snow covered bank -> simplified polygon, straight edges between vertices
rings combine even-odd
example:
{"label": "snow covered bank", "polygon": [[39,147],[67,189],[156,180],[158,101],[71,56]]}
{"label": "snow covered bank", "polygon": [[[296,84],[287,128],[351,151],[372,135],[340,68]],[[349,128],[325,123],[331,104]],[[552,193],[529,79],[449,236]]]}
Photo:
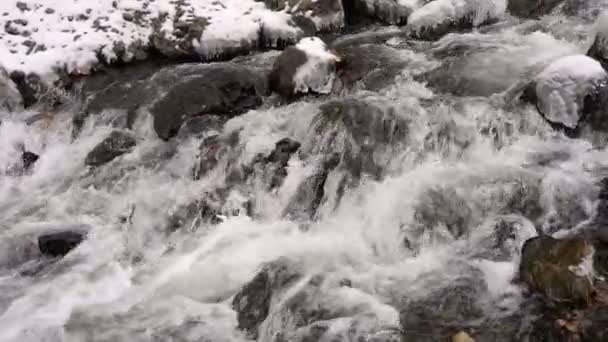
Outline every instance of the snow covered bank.
{"label": "snow covered bank", "polygon": [[31,0],[24,2],[13,0],[2,0],[0,4],[0,16],[5,23],[0,30],[0,63],[9,71],[17,70],[51,76],[57,70],[86,74],[99,62],[127,62],[147,58],[147,53],[151,48],[167,56],[199,56],[203,59],[214,59],[224,54],[255,47],[262,43],[266,46],[274,46],[283,41],[296,42],[303,32],[293,23],[291,15],[284,11],[271,11],[261,2],[250,0],[145,0],[141,1],[129,0],[118,1],[108,0],[85,1],[81,0]]}

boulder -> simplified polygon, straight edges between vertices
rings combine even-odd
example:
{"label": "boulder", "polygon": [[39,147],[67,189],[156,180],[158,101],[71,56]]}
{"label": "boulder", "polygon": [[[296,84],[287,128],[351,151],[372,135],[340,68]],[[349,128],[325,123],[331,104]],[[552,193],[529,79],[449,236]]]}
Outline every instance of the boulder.
{"label": "boulder", "polygon": [[103,165],[124,154],[131,152],[136,143],[136,139],[131,134],[120,131],[112,131],[109,136],[105,138],[102,142],[95,146],[91,152],[86,156],[85,165],[95,167]]}
{"label": "boulder", "polygon": [[407,30],[409,35],[415,38],[423,40],[436,40],[451,32],[458,32],[467,30],[497,21],[504,15],[506,8],[506,0],[497,0],[493,1],[479,0],[434,0],[416,10],[409,16],[408,21]]}
{"label": "boulder", "polygon": [[561,3],[565,0],[508,0],[508,9],[509,13],[515,16],[527,19],[532,19],[541,17],[548,14]]}
{"label": "boulder", "polygon": [[0,111],[4,111],[13,112],[21,110],[23,107],[23,100],[15,83],[13,82],[4,68],[0,67]]}
{"label": "boulder", "polygon": [[354,25],[365,23],[371,21],[375,21],[390,25],[405,25],[409,16],[418,6],[419,1],[413,1],[407,2],[396,0],[354,0],[350,1],[345,1],[345,11],[347,24]]}
{"label": "boulder", "polygon": [[231,117],[245,112],[262,104],[263,97],[266,93],[266,80],[262,75],[247,67],[229,63],[216,63],[205,65],[193,65],[183,70],[176,70],[184,77],[174,77],[166,74],[171,70],[163,70],[164,75],[156,75],[151,78],[153,82],[167,78],[173,80],[166,91],[159,94],[157,98],[150,106],[150,111],[154,118],[154,128],[160,138],[166,140],[176,135],[184,122],[193,117],[211,114]]}
{"label": "boulder", "polygon": [[10,79],[13,81],[22,97],[22,103],[25,108],[30,107],[37,103],[40,98],[47,92],[48,88],[41,79],[40,76],[34,73],[26,73],[19,71],[14,71],[10,73]]}
{"label": "boulder", "polygon": [[286,11],[292,15],[297,25],[299,20],[306,18],[311,18],[315,29],[312,33],[321,32],[337,31],[343,27],[345,23],[345,15],[343,7],[343,1],[339,0],[257,0],[264,2],[267,7],[275,11]]}
{"label": "boulder", "polygon": [[604,69],[608,69],[608,12],[603,12],[599,17],[596,23],[596,35],[592,45],[588,51],[587,56],[591,57],[601,63]]}
{"label": "boulder", "polygon": [[28,151],[23,151],[22,154],[22,166],[24,171],[27,171],[31,169],[39,158],[40,157],[36,154],[32,152]]}
{"label": "boulder", "polygon": [[260,162],[264,176],[264,177],[268,179],[269,188],[273,189],[281,186],[287,175],[287,169],[288,163],[293,154],[295,154],[300,148],[301,144],[298,142],[289,138],[285,138],[280,140],[275,144],[275,148],[268,156],[263,158]]}
{"label": "boulder", "polygon": [[67,254],[84,240],[84,236],[82,233],[73,231],[63,231],[65,232],[60,232],[45,234],[38,237],[38,244],[40,252],[44,255],[55,257],[63,256]]}
{"label": "boulder", "polygon": [[401,55],[401,51],[383,44],[354,44],[334,48],[342,58],[342,62],[338,71],[332,92],[337,93],[343,91],[364,89],[366,90],[377,91],[393,83],[395,79],[403,69],[407,67],[408,63]]}
{"label": "boulder", "polygon": [[278,296],[302,276],[295,265],[289,259],[281,259],[264,265],[260,272],[238,292],[233,299],[232,306],[237,313],[238,328],[245,331],[248,337],[254,339],[258,338],[258,328],[266,319],[271,309],[271,305]]}
{"label": "boulder", "polygon": [[541,294],[549,301],[557,303],[585,304],[591,302],[594,291],[593,279],[594,275],[593,260],[594,248],[587,240],[571,238],[558,240],[548,236],[538,236],[526,241],[522,249],[520,272],[521,279],[533,290]]}
{"label": "boulder", "polygon": [[598,131],[608,131],[608,126],[605,119],[607,114],[603,104],[608,103],[606,84],[608,80],[608,74],[602,67],[600,63],[585,55],[574,55],[558,59],[545,68],[524,91],[522,98],[526,101],[534,103],[544,119],[554,127],[564,131],[570,135],[580,135],[581,131],[586,128]]}
{"label": "boulder", "polygon": [[321,39],[314,37],[301,39],[299,43],[294,46],[287,48],[276,60],[270,74],[270,89],[289,101],[297,95],[312,93],[317,94],[326,94],[331,92],[338,64],[342,59],[327,48],[326,44]]}

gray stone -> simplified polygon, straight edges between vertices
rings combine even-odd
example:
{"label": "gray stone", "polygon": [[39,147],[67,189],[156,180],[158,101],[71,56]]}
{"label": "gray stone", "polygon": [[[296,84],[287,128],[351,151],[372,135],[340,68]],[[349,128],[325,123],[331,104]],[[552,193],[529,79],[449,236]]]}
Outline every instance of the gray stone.
{"label": "gray stone", "polygon": [[119,131],[114,131],[93,149],[86,157],[85,162],[86,165],[95,167],[100,166],[109,162],[122,155],[130,152],[136,144],[135,138],[130,134]]}

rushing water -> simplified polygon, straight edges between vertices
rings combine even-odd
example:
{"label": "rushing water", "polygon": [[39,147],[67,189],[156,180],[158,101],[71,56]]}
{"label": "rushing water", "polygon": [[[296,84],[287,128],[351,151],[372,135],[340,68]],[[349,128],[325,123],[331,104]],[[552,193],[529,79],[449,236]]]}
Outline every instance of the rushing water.
{"label": "rushing water", "polygon": [[[585,52],[592,41],[594,16],[590,10],[589,18],[544,17],[540,22],[502,22],[476,32],[450,35],[435,43],[414,45],[396,36],[385,42],[407,66],[385,87],[377,92],[359,91],[344,95],[376,104],[407,123],[406,137],[398,142],[373,147],[373,158],[382,168],[380,177],[364,177],[338,196],[342,170],[332,171],[324,185],[326,196],[314,221],[284,214],[300,184],[317,170],[327,149],[340,149],[353,138],[338,129],[339,140],[332,145],[314,129],[320,104],[329,98],[306,98],[282,107],[270,103],[227,122],[222,135],[238,134],[239,143],[220,163],[250,163],[258,153],[269,154],[276,141],[289,136],[303,145],[291,159],[283,186],[270,192],[256,173],[253,180],[231,187],[222,223],[189,222],[173,233],[166,230],[168,216],[224,184],[224,167],[217,167],[199,180],[191,180],[201,138],[182,138],[168,143],[158,140],[146,115],[134,125],[138,143],[134,151],[103,167],[91,171],[82,163],[88,152],[112,130],[101,120],[89,120],[76,140],[71,137],[73,109],[69,106],[28,126],[25,119],[39,113],[35,110],[3,115],[0,132],[0,341],[244,341],[231,306],[233,295],[256,274],[262,264],[284,256],[299,262],[308,276],[323,274],[328,284],[322,288],[324,305],[344,311],[342,321],[357,320],[372,328],[360,330],[363,337],[399,329],[399,306],[403,298],[418,298],[446,285],[473,267],[481,271],[489,289],[482,301],[486,316],[501,316],[518,310],[522,300],[521,288],[512,283],[518,266],[521,244],[540,230],[558,234],[564,229],[574,229],[593,215],[597,180],[607,173],[608,152],[584,139],[569,139],[546,124],[533,107],[514,103],[509,90],[489,96],[454,96],[432,91],[417,76],[438,66],[443,57],[461,48],[469,54],[456,72],[473,80],[468,86],[493,87],[504,90],[529,78],[558,57]],[[39,234],[64,229],[88,231],[87,239],[66,257],[52,263],[37,254],[36,238]],[[511,220],[518,228],[506,258],[487,257],[487,240],[499,220]],[[21,158],[20,145],[41,156],[29,174],[17,175],[11,171]],[[449,221],[455,219],[466,233],[455,240]],[[350,279],[353,288],[339,288],[340,279]],[[255,202],[250,216],[243,209],[247,200]],[[40,272],[27,276],[24,271],[41,268]],[[538,214],[523,216],[526,210],[538,210]],[[333,329],[349,329],[337,321]],[[258,58],[272,58],[277,54],[269,53]]]}

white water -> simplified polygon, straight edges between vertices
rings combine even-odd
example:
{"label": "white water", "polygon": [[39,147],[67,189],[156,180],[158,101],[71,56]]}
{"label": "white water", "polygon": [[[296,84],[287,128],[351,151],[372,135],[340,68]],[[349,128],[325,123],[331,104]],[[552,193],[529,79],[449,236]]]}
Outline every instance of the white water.
{"label": "white water", "polygon": [[[360,185],[349,190],[334,209],[337,174],[331,174],[326,185],[329,195],[316,222],[291,221],[280,216],[299,185],[317,166],[317,159],[300,154],[290,161],[287,180],[275,194],[253,184],[233,189],[234,206],[239,206],[239,197],[255,199],[255,218],[233,215],[217,226],[198,225],[169,234],[164,229],[166,217],[181,205],[187,204],[220,185],[224,175],[219,168],[199,181],[190,180],[199,142],[192,140],[175,145],[155,138],[149,119],[137,123],[138,148],[95,172],[84,167],[84,156],[110,131],[109,127],[87,125],[76,141],[71,141],[71,112],[67,110],[28,127],[23,120],[35,112],[3,114],[0,129],[0,262],[0,341],[243,341],[247,338],[236,329],[236,315],[231,308],[231,297],[254,276],[261,264],[284,256],[299,261],[309,276],[321,273],[331,280],[322,297],[330,305],[343,307],[352,315],[334,323],[331,329],[348,330],[350,319],[364,321],[372,333],[398,328],[399,304],[403,297],[416,298],[447,284],[471,264],[482,270],[489,288],[486,313],[489,317],[518,309],[521,289],[511,283],[518,265],[517,251],[509,261],[494,261],[477,256],[483,246],[483,237],[492,233],[496,218],[505,215],[520,222],[514,252],[539,229],[552,230],[556,223],[565,222],[568,229],[582,221],[568,222],[574,212],[588,218],[594,210],[595,181],[608,171],[608,152],[583,140],[571,140],[552,130],[530,106],[508,106],[501,95],[485,98],[457,98],[435,93],[411,77],[435,66],[437,61],[425,53],[406,50],[401,54],[411,62],[394,84],[378,93],[361,92],[354,95],[394,108],[396,114],[410,122],[407,143],[376,156],[387,165],[383,180],[363,179]],[[448,36],[433,47],[438,48],[463,40],[480,51],[470,59],[481,58],[485,63],[470,65],[471,70],[488,75],[515,75],[514,84],[561,56],[584,52],[590,42],[564,39],[556,32],[525,34],[525,23],[516,28],[497,25],[491,32]],[[321,100],[309,99],[283,107],[254,110],[227,123],[224,134],[240,130],[240,161],[251,161],[257,153],[268,153],[280,138],[290,137],[302,143],[302,151],[314,151],[320,139],[309,128]],[[466,222],[469,234],[454,240],[445,227],[422,227],[415,214],[431,188],[468,207],[472,218]],[[35,263],[35,239],[40,233],[68,228],[88,229],[88,238],[71,253],[36,276],[19,275]],[[515,213],[501,212],[514,190],[538,187],[542,214],[535,223]],[[31,174],[17,177],[7,171],[20,160],[19,144],[42,156]],[[415,253],[404,247],[405,237],[420,249]],[[339,288],[340,279],[349,278],[354,288]],[[593,25],[571,20],[583,30],[593,31]],[[123,224],[119,219],[133,209],[132,221]],[[176,153],[170,158],[156,156],[175,147]],[[546,18],[546,28],[555,24]]]}

